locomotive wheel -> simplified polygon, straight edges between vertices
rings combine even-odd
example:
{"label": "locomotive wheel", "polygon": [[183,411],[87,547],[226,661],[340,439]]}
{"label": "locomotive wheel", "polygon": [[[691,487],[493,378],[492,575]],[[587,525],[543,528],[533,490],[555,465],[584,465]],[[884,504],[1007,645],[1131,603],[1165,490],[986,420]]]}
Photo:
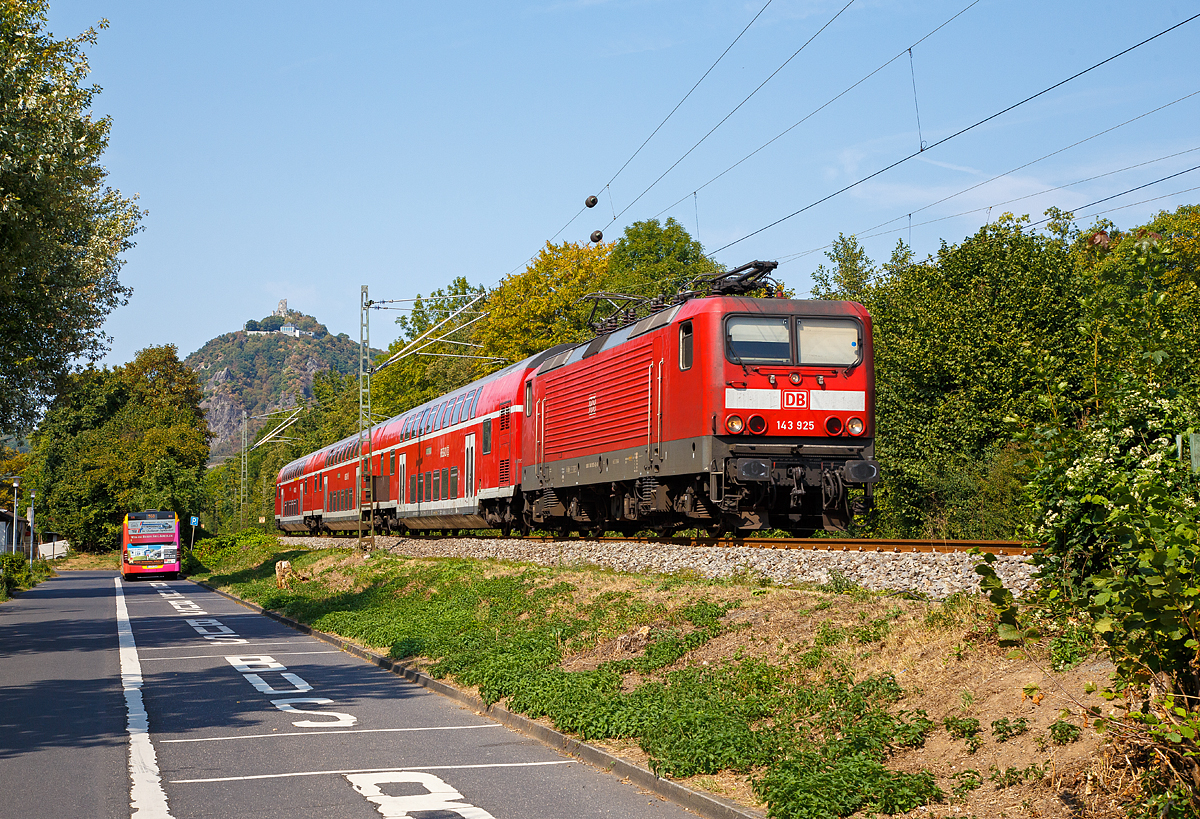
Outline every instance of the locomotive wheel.
{"label": "locomotive wheel", "polygon": [[506,538],[510,538],[513,530],[511,526],[506,524],[500,527],[501,537]]}

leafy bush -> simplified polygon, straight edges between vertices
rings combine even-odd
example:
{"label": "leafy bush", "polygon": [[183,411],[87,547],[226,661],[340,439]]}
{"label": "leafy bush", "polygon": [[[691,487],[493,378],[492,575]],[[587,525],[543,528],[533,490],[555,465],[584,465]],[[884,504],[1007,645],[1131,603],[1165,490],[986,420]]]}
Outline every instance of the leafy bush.
{"label": "leafy bush", "polygon": [[1072,723],[1059,719],[1052,723],[1048,729],[1052,742],[1057,745],[1066,745],[1074,742],[1080,739],[1082,731],[1080,727]]}
{"label": "leafy bush", "polygon": [[1027,733],[1028,729],[1028,719],[1022,717],[1011,720],[1004,718],[999,719],[992,722],[992,733],[998,742],[1002,743],[1014,737]]}

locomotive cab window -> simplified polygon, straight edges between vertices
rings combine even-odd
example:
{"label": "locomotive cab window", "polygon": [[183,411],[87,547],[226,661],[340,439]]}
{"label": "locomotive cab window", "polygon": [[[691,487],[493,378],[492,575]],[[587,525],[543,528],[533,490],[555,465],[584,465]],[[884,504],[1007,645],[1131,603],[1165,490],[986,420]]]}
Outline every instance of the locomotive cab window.
{"label": "locomotive cab window", "polygon": [[525,382],[525,393],[524,406],[525,414],[527,417],[532,415],[533,409],[533,387],[532,380]]}
{"label": "locomotive cab window", "polygon": [[799,363],[844,366],[857,364],[861,359],[861,328],[857,321],[842,319],[798,318],[796,330]]}
{"label": "locomotive cab window", "polygon": [[691,369],[693,362],[693,325],[691,321],[681,322],[679,329],[679,370],[684,371]]}
{"label": "locomotive cab window", "polygon": [[730,316],[726,322],[726,355],[731,362],[746,364],[787,365],[793,363],[789,319],[757,316]]}

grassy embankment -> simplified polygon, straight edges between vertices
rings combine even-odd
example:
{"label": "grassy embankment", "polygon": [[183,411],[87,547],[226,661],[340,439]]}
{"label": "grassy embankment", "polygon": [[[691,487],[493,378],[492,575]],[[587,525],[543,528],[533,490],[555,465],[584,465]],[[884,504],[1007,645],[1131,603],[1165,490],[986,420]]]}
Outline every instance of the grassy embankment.
{"label": "grassy embankment", "polygon": [[[1083,705],[1096,705],[1084,686],[1111,670],[1067,634],[1034,649],[1041,654],[1012,660],[995,643],[993,614],[978,597],[962,595],[941,604],[868,593],[839,579],[824,588],[782,588],[754,576],[714,582],[691,576],[638,576],[585,567],[565,568],[458,559],[417,559],[377,553],[369,558],[349,550],[306,551],[282,548],[274,538],[252,534],[198,543],[190,574],[249,600],[423,669],[497,702],[677,779],[784,817],[836,817],[858,813],[1069,816],[1072,802],[1101,809],[1103,766],[1092,758],[1101,742],[1079,716]],[[301,575],[288,590],[276,589],[274,563],[288,559]]]}

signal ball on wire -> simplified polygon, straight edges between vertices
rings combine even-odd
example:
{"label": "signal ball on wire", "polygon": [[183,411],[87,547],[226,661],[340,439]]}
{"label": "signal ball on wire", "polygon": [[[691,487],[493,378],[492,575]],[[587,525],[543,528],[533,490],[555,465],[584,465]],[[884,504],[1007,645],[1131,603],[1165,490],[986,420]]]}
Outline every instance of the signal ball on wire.
{"label": "signal ball on wire", "polygon": [[590,238],[593,243],[600,243],[603,239],[603,234],[601,230],[596,230],[591,234]]}
{"label": "signal ball on wire", "polygon": [[594,195],[590,195],[585,200],[585,205],[588,209],[595,207],[598,203],[598,197]]}

